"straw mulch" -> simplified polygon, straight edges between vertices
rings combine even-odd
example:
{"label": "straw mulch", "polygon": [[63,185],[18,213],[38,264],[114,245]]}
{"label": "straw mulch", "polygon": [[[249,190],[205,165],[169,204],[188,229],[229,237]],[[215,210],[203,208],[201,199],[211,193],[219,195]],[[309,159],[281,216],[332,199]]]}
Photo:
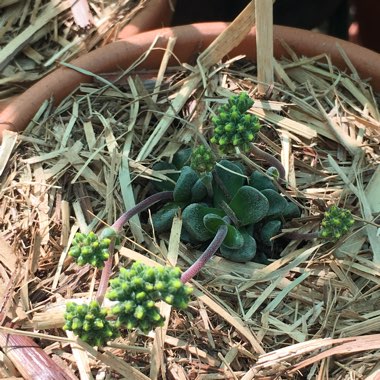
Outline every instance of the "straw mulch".
{"label": "straw mulch", "polygon": [[0,5],[0,99],[4,99],[21,92],[31,84],[55,68],[60,61],[68,61],[91,50],[95,47],[115,40],[118,33],[144,4],[145,0],[94,0],[90,2],[93,24],[85,30],[80,28],[74,21],[71,5],[75,1],[67,0],[38,0],[34,1],[8,0],[1,0]]}
{"label": "straw mulch", "polygon": [[[210,132],[210,118],[216,107],[234,92],[246,91],[253,95],[256,87],[255,66],[240,59],[218,66],[208,75],[206,90],[201,83],[195,91],[189,90],[195,74],[187,67],[168,68],[163,78],[152,72],[137,72],[111,84],[107,78],[92,85],[83,85],[56,108],[46,102],[23,135],[7,134],[4,146],[8,146],[8,156],[1,155],[1,236],[3,249],[0,253],[1,295],[10,282],[5,302],[10,317],[39,341],[47,353],[56,357],[73,372],[91,370],[94,376],[106,371],[113,378],[123,377],[141,379],[171,378],[180,379],[242,379],[303,378],[362,379],[377,371],[380,352],[379,270],[380,254],[377,222],[370,215],[380,211],[376,185],[379,181],[379,141],[380,121],[378,103],[369,86],[354,73],[339,72],[325,56],[309,59],[293,56],[292,60],[278,62],[271,100],[257,100],[251,110],[262,120],[262,129],[255,143],[282,160],[287,172],[288,185],[283,194],[295,198],[302,207],[302,217],[289,226],[307,232],[317,230],[325,208],[330,204],[339,204],[351,210],[357,220],[351,235],[333,245],[318,240],[305,243],[291,240],[268,266],[255,263],[237,264],[215,256],[194,282],[194,298],[188,310],[182,313],[162,304],[162,309],[168,318],[168,326],[146,336],[130,331],[104,348],[106,354],[99,355],[91,348],[80,355],[74,338],[67,340],[62,330],[64,299],[90,298],[96,289],[99,273],[88,267],[79,267],[66,255],[75,231],[99,230],[148,194],[151,180],[161,180],[163,176],[150,169],[158,159],[169,159],[181,147],[194,145]],[[116,257],[114,271],[138,259],[151,265],[176,263],[184,269],[200,254],[177,240],[182,221],[176,218],[170,235],[156,236],[150,225],[146,212],[126,228],[122,246]],[[243,160],[251,167],[266,167],[266,163],[249,156]]]}
{"label": "straw mulch", "polygon": [[[69,299],[89,299],[97,289],[100,273],[87,266],[79,267],[66,255],[75,232],[101,229],[149,193],[151,180],[162,181],[162,175],[151,170],[153,163],[160,159],[170,159],[177,150],[200,142],[210,134],[210,118],[217,106],[235,92],[246,91],[253,95],[256,87],[256,67],[239,59],[214,67],[204,83],[191,67],[162,68],[161,74],[135,71],[111,83],[108,76],[92,85],[83,85],[56,108],[46,101],[23,135],[5,134],[0,154],[0,277],[0,313],[9,317],[63,367],[75,377],[90,378],[89,371],[95,377],[146,379],[278,379],[297,378],[370,379],[379,374],[380,336],[379,286],[380,280],[380,246],[376,216],[380,211],[377,189],[380,185],[379,154],[380,117],[377,98],[352,68],[348,73],[339,72],[325,56],[306,59],[294,56],[275,65],[276,81],[269,100],[256,101],[251,111],[261,119],[263,127],[256,141],[259,146],[281,159],[286,169],[288,185],[283,194],[295,198],[302,208],[302,217],[286,227],[306,232],[318,230],[324,209],[331,204],[338,204],[351,210],[357,220],[351,234],[334,245],[317,240],[306,243],[292,241],[282,248],[270,265],[233,263],[215,256],[194,282],[194,297],[189,309],[182,313],[163,304],[161,308],[169,324],[147,336],[129,331],[99,352],[62,331],[64,303]],[[1,97],[10,96],[51,70],[56,59],[65,60],[111,39],[120,27],[111,16],[86,37],[76,34],[68,8],[45,22],[44,27],[35,33],[31,47],[19,49],[14,38],[28,27],[29,17],[40,17],[56,3],[47,1],[21,2],[7,0],[0,5],[3,15],[13,15],[6,30],[2,25],[4,47],[17,59],[7,62],[7,75],[1,79]],[[116,254],[113,273],[137,259],[151,265],[176,263],[184,270],[201,254],[178,241],[181,219],[176,218],[170,235],[157,236],[151,228],[148,213],[144,213],[126,228],[120,251]],[[1,355],[0,377],[19,376],[8,357]],[[251,156],[242,158],[248,166],[266,168],[267,164]],[[115,12],[112,3],[98,0],[114,15],[123,9],[120,1]]]}

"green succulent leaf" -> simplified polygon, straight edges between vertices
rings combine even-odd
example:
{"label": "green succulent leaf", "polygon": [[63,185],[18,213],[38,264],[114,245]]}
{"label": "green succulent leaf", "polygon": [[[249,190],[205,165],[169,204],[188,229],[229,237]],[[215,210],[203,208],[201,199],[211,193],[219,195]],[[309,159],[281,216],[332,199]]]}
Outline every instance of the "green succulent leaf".
{"label": "green succulent leaf", "polygon": [[250,261],[255,257],[256,253],[256,242],[254,238],[245,231],[245,229],[240,229],[239,231],[243,237],[244,243],[240,248],[236,249],[232,249],[223,245],[221,246],[220,251],[221,256],[229,260],[236,262],[240,262],[242,263]]}
{"label": "green succulent leaf", "polygon": [[216,214],[222,217],[225,216],[224,212],[219,209],[213,208],[197,203],[193,203],[186,207],[183,211],[182,216],[183,222],[183,226],[186,230],[192,239],[202,242],[209,240],[213,237],[213,233],[212,233],[206,228],[204,224],[203,219],[206,215],[211,213]]}
{"label": "green succulent leaf", "polygon": [[258,171],[253,171],[249,179],[249,185],[259,190],[271,189],[275,191],[279,191],[274,183],[274,180],[270,178],[266,175]]}
{"label": "green succulent leaf", "polygon": [[290,220],[294,218],[299,218],[301,215],[301,211],[299,207],[294,203],[290,201],[287,201],[287,205],[285,209],[282,214],[285,220]]}
{"label": "green succulent leaf", "polygon": [[190,202],[192,195],[192,189],[195,184],[199,178],[198,174],[189,166],[184,166],[181,170],[180,174],[175,186],[173,196],[175,202]]}
{"label": "green succulent leaf", "polygon": [[156,172],[164,172],[164,175],[168,178],[170,179],[166,180],[162,180],[160,181],[152,180],[153,187],[158,191],[173,191],[175,186],[175,184],[179,177],[179,173],[177,172],[172,172],[178,170],[174,164],[163,161],[162,161],[155,163],[152,167],[152,169]]}
{"label": "green succulent leaf", "polygon": [[178,170],[180,170],[185,166],[189,166],[190,164],[191,155],[193,150],[192,148],[186,148],[178,151],[173,155],[173,159],[172,162]]}
{"label": "green succulent leaf", "polygon": [[152,215],[152,223],[156,233],[161,233],[170,230],[174,218],[180,208],[184,206],[184,204],[173,202],[169,202],[159,210],[159,211]]}
{"label": "green succulent leaf", "polygon": [[213,184],[214,194],[213,201],[215,207],[220,207],[223,201],[229,203],[239,189],[246,183],[246,179],[240,166],[231,161],[225,160],[221,160],[215,168],[215,175],[220,179],[217,181],[214,180]]}
{"label": "green succulent leaf", "polygon": [[204,181],[203,177],[197,180],[191,189],[191,203],[195,203],[200,202],[206,198],[208,194],[208,191]]}
{"label": "green succulent leaf", "polygon": [[226,223],[220,215],[209,213],[204,216],[203,221],[205,226],[207,230],[214,234],[218,231],[219,227],[223,225],[227,225],[227,235],[223,241],[223,245],[230,248],[238,248],[243,246],[244,240],[242,235],[233,225]]}
{"label": "green succulent leaf", "polygon": [[260,231],[261,242],[266,245],[271,247],[273,243],[272,243],[271,239],[279,233],[281,229],[282,224],[281,221],[277,220],[273,220],[268,222],[263,225]]}
{"label": "green succulent leaf", "polygon": [[268,200],[261,192],[254,188],[250,186],[244,186],[239,189],[230,203],[229,206],[234,212],[242,226],[256,223],[263,219],[267,215],[269,208],[269,204]]}
{"label": "green succulent leaf", "polygon": [[266,189],[261,191],[262,194],[268,199],[269,205],[269,209],[267,213],[267,217],[279,217],[283,213],[287,206],[287,202],[285,198],[281,196],[278,192],[271,189]]}

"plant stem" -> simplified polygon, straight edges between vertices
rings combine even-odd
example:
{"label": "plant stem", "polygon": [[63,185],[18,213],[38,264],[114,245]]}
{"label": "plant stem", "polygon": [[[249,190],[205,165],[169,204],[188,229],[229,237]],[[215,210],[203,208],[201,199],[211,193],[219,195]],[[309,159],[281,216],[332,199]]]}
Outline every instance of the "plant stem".
{"label": "plant stem", "polygon": [[125,223],[129,221],[133,216],[141,212],[150,207],[154,204],[160,201],[173,200],[173,191],[164,191],[152,195],[148,197],[142,201],[137,204],[129,210],[121,215],[114,223],[111,227],[118,233],[120,233]]}
{"label": "plant stem", "polygon": [[[120,216],[111,227],[119,234],[121,231],[125,223],[129,221],[130,218],[139,213],[150,207],[154,204],[160,201],[171,200],[173,199],[173,191],[165,191],[150,196],[145,199]],[[110,244],[109,249],[109,257],[106,261],[102,270],[101,278],[99,284],[98,291],[97,289],[96,299],[99,303],[101,305],[104,299],[105,294],[108,287],[109,278],[110,278],[112,270],[113,255],[115,244],[115,237],[113,237]]]}
{"label": "plant stem", "polygon": [[251,149],[251,151],[254,155],[267,161],[270,165],[274,167],[278,170],[280,179],[285,181],[285,169],[281,162],[278,160],[273,156],[257,147],[255,144],[251,143],[250,145]]}
{"label": "plant stem", "polygon": [[295,231],[294,232],[290,232],[285,234],[284,236],[289,239],[294,240],[311,240],[315,239],[319,237],[320,231],[313,232],[307,233],[303,233]]}
{"label": "plant stem", "polygon": [[111,276],[112,269],[113,257],[115,245],[115,237],[113,237],[110,244],[109,249],[109,257],[106,261],[102,270],[101,276],[100,280],[95,299],[98,301],[99,305],[102,305],[108,286],[110,276]]}
{"label": "plant stem", "polygon": [[214,238],[210,244],[200,257],[182,274],[181,279],[182,282],[185,283],[191,280],[203,267],[207,262],[216,252],[220,247],[223,241],[227,234],[227,229],[228,229],[227,225],[221,225],[216,233]]}

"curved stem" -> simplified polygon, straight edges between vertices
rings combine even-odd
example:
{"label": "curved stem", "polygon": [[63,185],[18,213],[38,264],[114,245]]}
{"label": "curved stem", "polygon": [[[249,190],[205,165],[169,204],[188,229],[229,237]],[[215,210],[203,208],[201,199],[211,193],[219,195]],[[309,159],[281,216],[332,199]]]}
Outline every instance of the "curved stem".
{"label": "curved stem", "polygon": [[[155,194],[145,199],[120,216],[111,227],[118,233],[120,233],[125,223],[131,218],[135,215],[143,211],[159,201],[168,200],[173,200],[173,191],[166,191]],[[104,299],[105,294],[108,287],[108,283],[111,275],[112,270],[113,254],[115,245],[115,241],[116,237],[112,237],[111,242],[109,248],[109,257],[106,261],[103,268],[99,285],[96,296],[96,299],[99,303],[101,305]]]}
{"label": "curved stem", "polygon": [[181,279],[182,282],[185,283],[191,280],[203,267],[207,262],[216,252],[220,247],[225,237],[226,237],[228,228],[227,225],[221,225],[216,233],[215,237],[207,248],[199,258],[182,274]]}
{"label": "curved stem", "polygon": [[111,227],[118,233],[120,233],[125,223],[131,218],[135,215],[143,211],[159,201],[169,200],[173,200],[173,191],[164,191],[150,196],[145,199],[137,204],[129,210],[121,215],[114,223]]}
{"label": "curved stem", "polygon": [[109,257],[106,261],[102,270],[101,276],[100,280],[95,299],[98,301],[99,305],[102,305],[108,286],[109,279],[111,275],[112,269],[113,256],[115,244],[115,237],[113,237],[110,244],[109,249]]}
{"label": "curved stem", "polygon": [[267,161],[270,165],[275,167],[278,170],[280,179],[284,180],[285,182],[285,169],[281,162],[275,158],[275,157],[268,153],[262,150],[252,143],[250,144],[251,150],[251,151],[254,155]]}
{"label": "curved stem", "polygon": [[294,232],[290,232],[285,234],[284,236],[290,239],[295,240],[311,240],[315,239],[319,237],[320,231],[313,232],[307,233],[303,233],[295,231]]}

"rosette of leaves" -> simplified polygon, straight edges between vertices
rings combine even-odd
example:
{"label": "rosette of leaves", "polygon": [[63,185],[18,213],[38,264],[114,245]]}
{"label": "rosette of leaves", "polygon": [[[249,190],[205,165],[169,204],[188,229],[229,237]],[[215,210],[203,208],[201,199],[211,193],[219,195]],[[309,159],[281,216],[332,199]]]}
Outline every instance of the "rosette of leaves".
{"label": "rosette of leaves", "polygon": [[338,240],[343,236],[350,230],[354,223],[354,219],[350,211],[346,209],[333,205],[324,213],[324,217],[321,223],[322,229],[321,227],[320,237],[334,241]]}
{"label": "rosette of leaves", "polygon": [[75,259],[77,264],[81,266],[86,264],[90,264],[98,268],[103,268],[105,262],[109,257],[109,248],[111,241],[111,237],[105,236],[100,238],[92,231],[87,234],[85,233],[76,233],[76,234],[72,242],[72,245],[68,253],[71,256]]}
{"label": "rosette of leaves", "polygon": [[228,104],[220,106],[217,111],[217,115],[211,119],[214,125],[214,133],[210,140],[213,143],[218,145],[222,153],[227,154],[235,151],[235,147],[239,147],[244,152],[248,152],[250,149],[250,145],[260,128],[258,118],[246,112],[253,104],[253,102],[246,92],[242,92],[238,95],[235,95],[229,98]]}
{"label": "rosette of leaves", "polygon": [[73,331],[74,334],[78,336],[87,343],[92,346],[103,346],[108,341],[117,337],[118,335],[118,331],[114,324],[107,319],[108,314],[106,308],[101,308],[98,302],[94,300],[87,304],[79,304],[72,302],[68,302],[66,306],[66,311],[64,316],[66,322],[63,329]]}
{"label": "rosette of leaves", "polygon": [[138,328],[145,333],[155,328],[163,325],[164,319],[160,314],[155,302],[161,300],[180,309],[186,309],[193,289],[180,281],[181,272],[179,268],[163,267],[149,267],[141,263],[135,262],[130,269],[121,268],[118,278],[110,280],[111,289],[106,295],[110,300],[119,302],[112,309],[112,314],[117,315],[116,326],[118,327],[130,329]]}
{"label": "rosette of leaves", "polygon": [[198,180],[202,177],[189,166],[183,167],[174,189],[174,202],[166,205],[153,216],[153,224],[157,232],[162,232],[170,229],[173,217],[180,207],[183,219],[182,240],[194,244],[210,243],[221,225],[227,225],[227,234],[219,249],[221,256],[237,262],[245,262],[254,259],[257,248],[273,247],[273,237],[280,232],[283,222],[299,215],[299,208],[284,198],[279,192],[275,183],[276,177],[276,169],[269,168],[266,173],[255,171],[247,178],[245,167],[239,163],[223,159],[215,165],[210,183],[212,187],[212,197],[208,196],[206,189],[200,190],[202,182]]}

